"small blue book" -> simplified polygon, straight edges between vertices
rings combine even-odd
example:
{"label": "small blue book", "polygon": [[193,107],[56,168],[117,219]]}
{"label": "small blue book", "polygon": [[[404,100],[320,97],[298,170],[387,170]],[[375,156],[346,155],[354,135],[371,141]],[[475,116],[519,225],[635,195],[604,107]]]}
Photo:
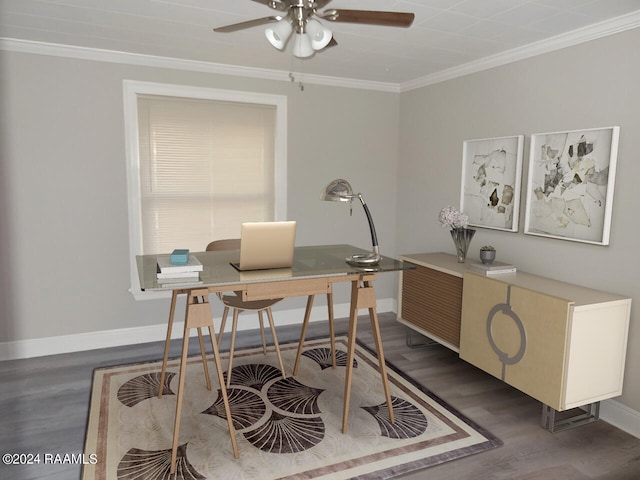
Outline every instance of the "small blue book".
{"label": "small blue book", "polygon": [[170,256],[170,261],[172,265],[186,265],[189,260],[189,249],[175,249]]}

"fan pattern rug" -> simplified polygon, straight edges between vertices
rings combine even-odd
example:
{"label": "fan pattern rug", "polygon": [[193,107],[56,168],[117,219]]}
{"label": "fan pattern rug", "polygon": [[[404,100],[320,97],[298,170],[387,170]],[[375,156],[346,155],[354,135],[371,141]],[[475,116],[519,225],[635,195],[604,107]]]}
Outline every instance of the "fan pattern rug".
{"label": "fan pattern rug", "polygon": [[[169,362],[162,398],[158,397],[161,362],[95,369],[85,449],[85,454],[96,453],[97,465],[85,465],[83,480],[230,479],[306,479],[310,478],[343,479],[352,478],[385,479],[480,452],[501,445],[499,440],[388,364],[388,374],[396,422],[390,422],[375,355],[359,343],[356,347],[348,432],[341,431],[346,357],[346,338],[337,338],[338,367],[333,370],[328,339],[307,341],[298,376],[283,379],[274,352],[264,355],[261,348],[235,352],[228,393],[240,456],[234,459],[214,366],[211,358],[212,389],[207,391],[200,356],[189,357],[180,431],[176,477],[169,475],[179,364],[178,358]],[[289,371],[293,368],[297,344],[281,345],[283,358]],[[229,358],[222,353],[223,371]]]}

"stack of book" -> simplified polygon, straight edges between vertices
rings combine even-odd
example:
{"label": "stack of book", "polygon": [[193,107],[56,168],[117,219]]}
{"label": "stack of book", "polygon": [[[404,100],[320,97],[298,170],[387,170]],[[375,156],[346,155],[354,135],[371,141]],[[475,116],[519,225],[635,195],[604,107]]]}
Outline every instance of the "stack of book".
{"label": "stack of book", "polygon": [[495,261],[490,264],[484,264],[479,261],[474,261],[469,264],[470,270],[476,273],[483,274],[488,276],[495,275],[510,273],[515,273],[517,270],[515,266],[513,265],[501,262]]}
{"label": "stack of book", "polygon": [[197,284],[202,283],[199,276],[203,269],[202,263],[193,255],[188,255],[188,260],[184,263],[178,264],[172,263],[170,255],[157,256],[157,284]]}

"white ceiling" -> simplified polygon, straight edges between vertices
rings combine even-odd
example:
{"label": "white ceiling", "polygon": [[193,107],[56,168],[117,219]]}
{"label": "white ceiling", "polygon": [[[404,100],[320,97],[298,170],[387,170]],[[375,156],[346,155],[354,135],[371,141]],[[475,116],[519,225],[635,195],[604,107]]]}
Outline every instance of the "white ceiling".
{"label": "white ceiling", "polygon": [[303,61],[292,57],[290,45],[283,53],[277,50],[266,41],[263,26],[232,33],[214,33],[211,28],[277,14],[274,10],[250,0],[0,0],[0,37],[126,52],[148,55],[264,69],[395,84],[403,84],[512,52],[558,38],[589,36],[588,32],[616,22],[627,25],[630,17],[635,28],[640,18],[640,0],[334,0],[325,8],[336,8],[414,12],[417,17],[409,29],[341,23],[324,22],[333,32],[339,44]]}

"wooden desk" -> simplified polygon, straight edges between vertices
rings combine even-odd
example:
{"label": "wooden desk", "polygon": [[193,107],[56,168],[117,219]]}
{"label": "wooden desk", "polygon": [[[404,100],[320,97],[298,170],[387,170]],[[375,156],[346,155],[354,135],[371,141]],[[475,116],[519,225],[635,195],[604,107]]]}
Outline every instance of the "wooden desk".
{"label": "wooden desk", "polygon": [[397,260],[384,256],[377,267],[364,269],[351,266],[345,262],[345,258],[354,253],[367,253],[363,250],[347,245],[296,247],[293,266],[289,269],[239,272],[229,263],[238,260],[239,251],[218,251],[193,253],[204,266],[200,276],[201,283],[196,285],[158,285],[156,278],[157,255],[137,256],[137,262],[141,288],[146,291],[172,290],[172,297],[163,366],[161,385],[164,379],[169,344],[177,296],[181,294],[187,294],[182,353],[180,368],[172,456],[172,473],[174,473],[178,441],[189,333],[192,328],[197,328],[199,336],[208,389],[210,385],[201,330],[204,326],[209,330],[222,395],[225,406],[232,444],[237,459],[238,453],[225,386],[221,369],[208,298],[209,293],[235,291],[240,293],[245,301],[298,296],[308,296],[307,310],[303,322],[302,334],[294,371],[295,376],[314,295],[319,294],[331,294],[333,284],[339,282],[351,282],[351,292],[347,360],[344,391],[343,424],[343,434],[347,431],[349,406],[355,349],[358,311],[366,308],[369,312],[390,419],[393,423],[394,418],[376,309],[376,300],[373,285],[377,273],[399,271],[409,267]]}

